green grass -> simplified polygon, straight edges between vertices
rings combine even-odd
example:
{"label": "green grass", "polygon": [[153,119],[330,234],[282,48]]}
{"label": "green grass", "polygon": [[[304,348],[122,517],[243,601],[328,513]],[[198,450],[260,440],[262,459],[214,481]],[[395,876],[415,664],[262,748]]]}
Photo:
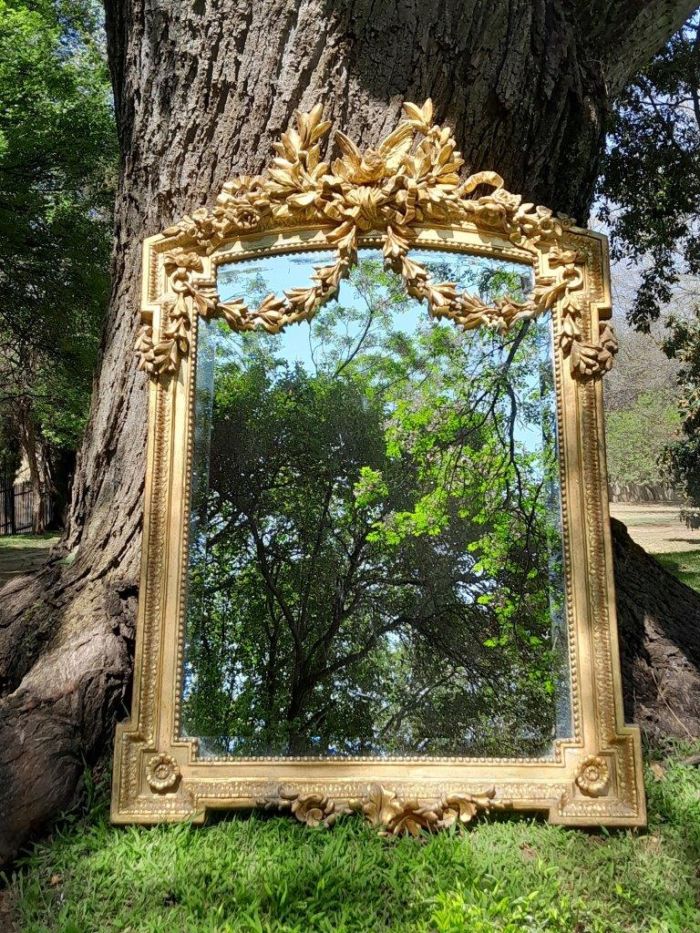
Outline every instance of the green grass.
{"label": "green grass", "polygon": [[29,573],[39,569],[47,560],[51,546],[59,540],[55,532],[41,535],[28,534],[0,536],[0,587],[7,580],[18,574]]}
{"label": "green grass", "polygon": [[59,539],[55,531],[39,535],[30,534],[12,535],[0,535],[0,551],[5,550],[13,550],[32,549],[38,547],[47,547]]}
{"label": "green grass", "polygon": [[700,592],[700,550],[655,554],[654,558],[682,582]]}
{"label": "green grass", "polygon": [[469,933],[553,931],[564,933],[614,933],[618,931],[688,933],[700,930],[700,769],[681,762],[687,747],[647,773],[650,819],[648,832],[588,832],[551,826],[529,819],[501,819],[480,823],[464,834],[441,834],[421,840],[380,838],[357,818],[349,818],[330,831],[308,830],[288,818],[241,817],[218,820],[204,827],[111,828],[101,794],[86,815],[63,821],[50,840],[38,844],[21,861],[5,892],[5,904],[21,933],[111,931],[163,932],[246,931],[411,931]]}

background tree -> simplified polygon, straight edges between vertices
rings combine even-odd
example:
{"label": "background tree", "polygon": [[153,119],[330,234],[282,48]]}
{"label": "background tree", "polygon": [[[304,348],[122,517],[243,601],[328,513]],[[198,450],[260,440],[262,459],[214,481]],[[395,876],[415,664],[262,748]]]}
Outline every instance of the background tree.
{"label": "background tree", "polygon": [[663,352],[665,330],[662,322],[653,322],[648,332],[639,331],[627,319],[627,313],[633,306],[641,280],[641,273],[623,259],[613,263],[611,272],[616,331],[620,342],[620,348],[613,367],[604,383],[608,470],[612,493],[635,502],[635,498],[656,496],[678,499],[683,493],[671,484],[668,471],[660,460],[668,444],[677,439],[680,431],[681,417],[678,406],[678,363]]}
{"label": "background tree", "polygon": [[[502,174],[511,190],[585,221],[593,196],[611,103],[693,12],[695,0],[630,0],[445,1],[440,5],[358,0],[261,0],[253,4],[224,0],[197,0],[189,5],[167,0],[106,0],[107,29],[122,165],[117,196],[113,288],[106,324],[103,356],[74,486],[61,563],[54,562],[35,579],[8,585],[4,593],[0,631],[0,854],[8,857],[30,830],[72,800],[83,765],[101,752],[128,700],[139,562],[146,426],[146,382],[132,362],[140,289],[140,241],[206,201],[233,173],[261,171],[295,108],[324,103],[327,118],[364,146],[375,143],[398,122],[402,100],[434,99],[438,119],[451,122],[469,169],[491,168]],[[621,534],[617,565],[621,620],[629,645],[628,715],[634,712],[637,679],[665,678],[670,651],[697,652],[684,626],[697,607],[689,595],[681,624],[670,607],[651,604],[645,583],[655,582],[655,595],[672,593],[674,583],[655,575]],[[699,690],[689,690],[682,713],[691,725],[700,719]],[[648,718],[663,716],[662,702],[648,687]],[[651,669],[646,631],[656,636],[656,671]]]}
{"label": "background tree", "polygon": [[660,468],[696,508],[700,506],[700,262],[700,32],[700,15],[694,14],[629,85],[619,99],[610,128],[610,144],[603,161],[599,190],[604,200],[600,216],[610,224],[613,257],[637,268],[640,279],[628,312],[628,323],[643,333],[652,332],[659,338],[658,320],[663,320],[662,348],[668,357],[676,363],[676,403],[681,412],[681,432],[655,453],[660,454]]}
{"label": "background tree", "polygon": [[[45,525],[42,490],[52,490],[58,513],[66,504],[69,472],[87,417],[94,369],[109,286],[108,272],[117,152],[108,75],[102,49],[96,40],[100,9],[90,2],[0,0],[0,285],[4,294],[0,309],[0,416],[5,427],[2,442],[8,452],[20,451],[28,467],[33,491],[33,531],[42,532]],[[16,455],[8,468],[9,479],[17,467]]]}
{"label": "background tree", "polygon": [[673,392],[658,393],[645,389],[625,409],[607,409],[606,422],[607,450],[610,483],[641,489],[645,487],[653,488],[670,487],[668,481],[664,482],[664,472],[659,462],[669,442],[677,433],[681,422]]}

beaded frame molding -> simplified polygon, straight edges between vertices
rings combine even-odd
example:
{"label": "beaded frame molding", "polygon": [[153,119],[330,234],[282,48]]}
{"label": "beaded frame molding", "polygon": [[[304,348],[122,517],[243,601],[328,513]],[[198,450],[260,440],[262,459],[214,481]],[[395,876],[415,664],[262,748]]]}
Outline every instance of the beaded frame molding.
{"label": "beaded frame molding", "polygon": [[[329,164],[321,158],[321,144],[331,128],[318,106],[302,114],[276,145],[276,157],[262,176],[241,176],[225,184],[212,210],[202,208],[144,243],[142,322],[136,345],[140,365],[151,378],[141,581],[131,719],[117,727],[111,816],[115,823],[202,822],[212,808],[256,808],[288,812],[308,826],[329,826],[342,814],[357,812],[385,834],[410,834],[469,823],[477,814],[504,809],[545,812],[551,822],[573,825],[640,826],[646,821],[639,731],[624,723],[616,622],[606,476],[601,375],[611,367],[617,346],[610,323],[609,267],[606,238],[508,192],[495,172],[482,172],[460,179],[462,161],[449,128],[434,125],[431,102],[405,105],[403,122],[375,149],[361,151],[345,134],[334,134],[341,156]],[[273,334],[310,316],[337,293],[363,246],[381,249],[387,266],[402,276],[408,293],[426,304],[429,315],[448,318],[461,328],[491,327],[504,332],[520,319],[552,315],[573,735],[556,741],[547,759],[496,758],[199,758],[197,741],[179,737],[198,319],[220,317],[235,331],[261,328]],[[533,269],[534,289],[523,302],[505,298],[490,306],[448,282],[435,282],[410,252],[414,248],[455,251],[524,263]],[[262,256],[333,249],[335,261],[315,269],[311,286],[268,296],[253,310],[243,300],[221,301],[216,287],[219,265]]]}

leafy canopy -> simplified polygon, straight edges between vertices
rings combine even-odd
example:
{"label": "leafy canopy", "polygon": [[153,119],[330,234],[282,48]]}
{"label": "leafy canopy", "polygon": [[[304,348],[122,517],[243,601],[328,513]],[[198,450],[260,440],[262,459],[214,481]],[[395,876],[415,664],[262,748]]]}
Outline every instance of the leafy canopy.
{"label": "leafy canopy", "polygon": [[617,104],[610,129],[609,143],[599,187],[603,200],[601,216],[610,225],[613,259],[629,259],[641,269],[641,283],[629,314],[630,323],[643,332],[663,313],[666,332],[663,348],[668,357],[678,362],[677,397],[681,420],[680,435],[661,452],[661,467],[697,507],[700,502],[700,284],[700,57],[700,14],[695,13],[627,89]]}
{"label": "leafy canopy", "polygon": [[98,9],[95,3],[42,0],[0,0],[0,279],[4,299],[0,308],[0,347],[2,383],[0,410],[10,421],[20,405],[31,408],[45,441],[75,447],[85,419],[109,285],[108,274],[117,150],[111,99],[99,27]]}

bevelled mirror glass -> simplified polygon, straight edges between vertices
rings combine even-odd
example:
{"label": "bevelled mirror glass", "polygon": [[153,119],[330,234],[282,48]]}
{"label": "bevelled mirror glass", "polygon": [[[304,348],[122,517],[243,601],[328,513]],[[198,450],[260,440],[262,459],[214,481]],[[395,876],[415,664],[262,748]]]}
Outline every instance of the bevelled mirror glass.
{"label": "bevelled mirror glass", "polygon": [[[310,318],[276,333],[234,333],[224,321],[203,321],[198,332],[194,448],[181,723],[182,735],[199,739],[199,756],[550,756],[555,739],[571,735],[551,321],[521,320],[506,336],[488,328],[463,332],[450,321],[431,319],[424,305],[408,295],[402,277],[384,268],[380,251],[363,250],[336,297]],[[504,295],[519,301],[533,288],[529,266],[445,251],[418,251],[415,256],[436,281],[450,281],[491,303]],[[304,253],[219,266],[218,289],[222,302],[242,295],[249,305],[310,281],[314,266],[331,261],[331,255]]]}
{"label": "bevelled mirror glass", "polygon": [[507,190],[501,177],[489,169],[466,176],[451,130],[434,124],[429,102],[404,105],[404,118],[376,148],[363,151],[340,132],[331,139],[320,106],[296,115],[262,175],[234,177],[211,200],[144,243],[142,323],[135,346],[149,383],[148,448],[132,718],[117,727],[111,819],[117,822],[203,821],[215,807],[287,812],[308,826],[326,826],[355,813],[386,834],[433,832],[503,809],[537,812],[565,825],[643,825],[645,814],[639,730],[624,723],[607,495],[601,380],[615,359],[606,239]]}

